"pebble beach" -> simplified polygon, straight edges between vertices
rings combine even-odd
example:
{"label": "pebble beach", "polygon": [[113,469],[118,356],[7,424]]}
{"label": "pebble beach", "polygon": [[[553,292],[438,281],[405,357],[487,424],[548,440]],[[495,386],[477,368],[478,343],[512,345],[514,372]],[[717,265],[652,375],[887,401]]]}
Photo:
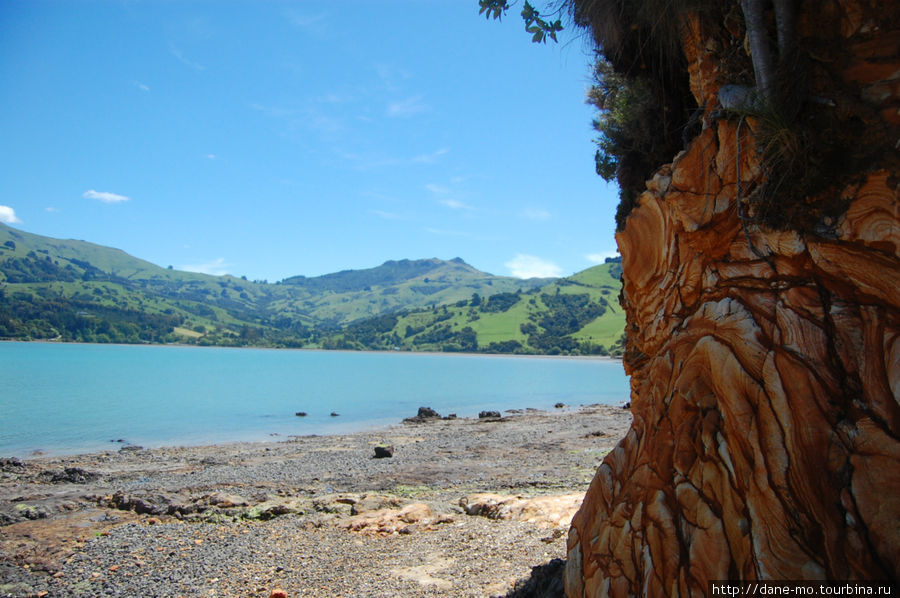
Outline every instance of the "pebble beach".
{"label": "pebble beach", "polygon": [[619,406],[594,405],[543,411],[523,409],[483,418],[416,418],[385,428],[345,435],[278,438],[270,442],[148,449],[128,445],[114,451],[66,457],[0,458],[0,596],[219,596],[302,597],[323,596],[525,596],[544,577],[558,579],[569,523],[601,460],[625,434],[631,422],[631,412]]}

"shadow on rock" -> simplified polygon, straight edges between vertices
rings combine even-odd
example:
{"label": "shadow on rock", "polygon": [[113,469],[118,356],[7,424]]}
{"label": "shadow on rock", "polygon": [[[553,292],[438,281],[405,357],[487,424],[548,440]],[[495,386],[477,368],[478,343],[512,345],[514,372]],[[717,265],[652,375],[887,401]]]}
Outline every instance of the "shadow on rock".
{"label": "shadow on rock", "polygon": [[530,577],[518,581],[512,589],[503,598],[564,598],[564,573],[566,561],[559,558],[555,558],[547,563],[533,567]]}

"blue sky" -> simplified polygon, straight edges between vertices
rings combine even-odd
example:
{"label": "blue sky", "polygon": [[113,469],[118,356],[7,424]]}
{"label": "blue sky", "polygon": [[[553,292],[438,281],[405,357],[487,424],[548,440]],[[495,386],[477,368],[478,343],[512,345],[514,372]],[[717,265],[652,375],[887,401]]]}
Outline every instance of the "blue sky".
{"label": "blue sky", "polygon": [[570,275],[615,252],[613,217],[617,191],[593,173],[592,109],[583,102],[590,79],[591,52],[584,35],[567,28],[557,44],[532,44],[518,15],[521,2],[500,23],[479,17],[476,0],[281,2],[4,0],[0,5],[0,165],[0,220],[29,232],[108,245],[163,266],[274,281],[297,274],[312,276],[341,270],[372,267],[390,259],[460,257],[479,269],[506,276]]}

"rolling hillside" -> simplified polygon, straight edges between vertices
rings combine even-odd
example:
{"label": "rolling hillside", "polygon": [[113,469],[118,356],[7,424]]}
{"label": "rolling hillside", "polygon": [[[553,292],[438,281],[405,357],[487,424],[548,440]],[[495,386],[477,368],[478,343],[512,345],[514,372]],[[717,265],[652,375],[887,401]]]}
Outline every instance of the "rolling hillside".
{"label": "rolling hillside", "polygon": [[[183,342],[210,345],[375,348],[405,348],[421,350],[452,350],[464,347],[495,351],[543,352],[560,348],[540,339],[560,333],[540,314],[545,310],[575,314],[580,326],[562,335],[581,344],[579,349],[564,343],[562,352],[583,351],[600,343],[607,345],[620,327],[612,316],[619,308],[602,304],[618,294],[618,280],[600,278],[605,265],[563,280],[543,279],[525,280],[495,276],[477,270],[459,258],[391,261],[375,268],[345,271],[317,277],[295,276],[273,284],[254,282],[231,276],[212,276],[163,268],[114,249],[82,241],[53,239],[32,234],[0,224],[0,338],[103,342]],[[445,329],[428,317],[438,309],[454,313],[450,332],[473,329],[476,343],[447,342]],[[396,319],[398,343],[360,341],[362,332],[383,317],[381,327]],[[579,288],[591,297],[589,311],[544,295],[579,295]],[[604,317],[586,318],[599,305],[611,313]],[[530,317],[539,333],[521,327]],[[527,301],[510,302],[512,297],[527,297]],[[407,335],[407,328],[422,331]]]}
{"label": "rolling hillside", "polygon": [[620,288],[621,265],[619,261],[611,261],[583,271],[571,277],[557,280],[535,289],[500,293],[485,297],[474,292],[469,298],[438,307],[387,314],[350,324],[342,331],[322,341],[323,346],[348,349],[451,351],[544,354],[620,354],[625,318],[617,299]]}

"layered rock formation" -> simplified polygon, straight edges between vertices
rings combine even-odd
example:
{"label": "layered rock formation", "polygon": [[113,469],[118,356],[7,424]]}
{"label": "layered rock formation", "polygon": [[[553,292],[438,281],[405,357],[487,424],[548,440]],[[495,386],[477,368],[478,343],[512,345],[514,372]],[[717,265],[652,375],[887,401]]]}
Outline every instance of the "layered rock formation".
{"label": "layered rock formation", "polygon": [[[698,24],[687,20],[685,49],[696,103],[707,101],[706,127],[674,161],[657,172],[617,237],[625,271],[623,300],[628,316],[627,372],[631,375],[633,427],[600,467],[568,534],[567,596],[703,596],[710,580],[803,579],[898,579],[900,573],[900,180],[892,159],[877,161],[840,189],[847,202],[837,220],[822,219],[818,230],[775,230],[742,220],[738,193],[758,186],[763,173],[754,141],[758,125],[751,119],[707,119],[722,79],[717,46]],[[803,4],[804,10],[829,12],[843,56],[830,67],[844,87],[857,90],[856,102],[876,118],[865,126],[896,137],[900,114],[900,34],[897,6],[843,0]],[[800,20],[801,31],[814,36],[818,15],[807,12]]]}

